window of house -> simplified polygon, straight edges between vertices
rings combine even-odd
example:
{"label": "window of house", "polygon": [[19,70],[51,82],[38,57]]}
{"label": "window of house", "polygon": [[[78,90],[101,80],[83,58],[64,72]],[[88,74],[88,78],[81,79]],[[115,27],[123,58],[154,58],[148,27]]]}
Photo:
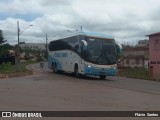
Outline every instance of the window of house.
{"label": "window of house", "polygon": [[157,64],[160,64],[160,61],[157,61]]}
{"label": "window of house", "polygon": [[126,60],[126,64],[130,64],[130,61],[128,60]]}
{"label": "window of house", "polygon": [[155,45],[159,45],[159,40],[157,38],[155,41]]}
{"label": "window of house", "polygon": [[160,50],[160,39],[156,39],[154,44],[155,50]]}
{"label": "window of house", "polygon": [[150,64],[156,64],[156,61],[151,61]]}
{"label": "window of house", "polygon": [[136,64],[139,65],[139,59],[136,59]]}

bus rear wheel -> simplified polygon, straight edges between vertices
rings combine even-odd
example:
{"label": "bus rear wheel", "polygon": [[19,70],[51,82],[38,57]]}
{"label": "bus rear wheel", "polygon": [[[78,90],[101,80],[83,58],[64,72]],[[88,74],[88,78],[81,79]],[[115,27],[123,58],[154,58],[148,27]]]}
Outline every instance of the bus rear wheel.
{"label": "bus rear wheel", "polygon": [[105,76],[100,76],[100,79],[103,80],[107,77]]}
{"label": "bus rear wheel", "polygon": [[74,71],[74,75],[77,77],[79,77],[80,76],[78,70],[78,65],[75,65]]}
{"label": "bus rear wheel", "polygon": [[57,73],[58,69],[57,71],[57,65],[56,64],[52,64],[52,69],[53,73]]}

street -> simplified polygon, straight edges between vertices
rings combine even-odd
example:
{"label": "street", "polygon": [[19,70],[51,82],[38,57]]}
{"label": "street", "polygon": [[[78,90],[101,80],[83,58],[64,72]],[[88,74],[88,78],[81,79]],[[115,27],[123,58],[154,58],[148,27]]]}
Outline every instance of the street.
{"label": "street", "polygon": [[121,77],[109,77],[105,80],[101,80],[97,78],[90,77],[76,78],[70,74],[56,74],[46,68],[47,66],[45,63],[45,68],[41,69],[39,68],[39,64],[35,64],[28,67],[34,71],[33,75],[23,77],[11,78],[0,79],[0,110],[3,111],[47,111],[107,111],[160,111],[160,105],[159,103],[160,99],[160,82],[151,81],[134,79]]}

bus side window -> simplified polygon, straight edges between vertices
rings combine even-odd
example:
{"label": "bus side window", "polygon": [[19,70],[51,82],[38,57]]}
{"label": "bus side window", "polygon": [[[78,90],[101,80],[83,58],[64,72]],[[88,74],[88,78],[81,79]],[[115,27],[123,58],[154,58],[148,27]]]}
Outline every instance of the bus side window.
{"label": "bus side window", "polygon": [[80,45],[76,44],[75,49],[75,50],[78,54],[79,50],[79,46]]}
{"label": "bus side window", "polygon": [[71,48],[71,50],[75,51],[73,52],[78,52],[78,46],[79,48],[78,43],[78,41],[77,36],[75,36],[68,38],[67,43],[68,41],[68,43]]}

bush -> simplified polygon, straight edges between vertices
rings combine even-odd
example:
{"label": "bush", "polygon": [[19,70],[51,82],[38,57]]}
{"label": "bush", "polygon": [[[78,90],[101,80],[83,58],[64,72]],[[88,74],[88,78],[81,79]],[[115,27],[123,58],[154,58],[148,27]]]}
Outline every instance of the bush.
{"label": "bush", "polygon": [[150,79],[148,70],[144,68],[122,68],[124,69],[120,69],[118,73],[119,76],[123,76],[133,78],[147,79]]}

